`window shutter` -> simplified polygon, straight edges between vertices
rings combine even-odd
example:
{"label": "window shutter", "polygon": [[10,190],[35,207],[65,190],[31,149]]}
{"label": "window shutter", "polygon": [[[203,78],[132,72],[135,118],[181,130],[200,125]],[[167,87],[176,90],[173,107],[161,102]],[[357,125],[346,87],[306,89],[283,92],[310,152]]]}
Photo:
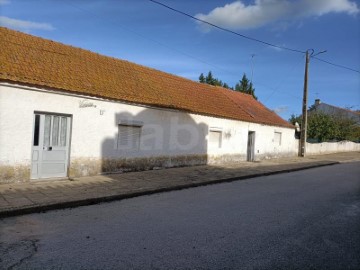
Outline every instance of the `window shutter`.
{"label": "window shutter", "polygon": [[210,131],[209,134],[209,142],[210,146],[217,148],[219,148],[221,147],[221,143],[222,133],[221,131]]}
{"label": "window shutter", "polygon": [[141,128],[142,127],[136,126],[129,126],[119,125],[118,144],[118,149],[127,150],[135,150],[139,149],[140,142]]}

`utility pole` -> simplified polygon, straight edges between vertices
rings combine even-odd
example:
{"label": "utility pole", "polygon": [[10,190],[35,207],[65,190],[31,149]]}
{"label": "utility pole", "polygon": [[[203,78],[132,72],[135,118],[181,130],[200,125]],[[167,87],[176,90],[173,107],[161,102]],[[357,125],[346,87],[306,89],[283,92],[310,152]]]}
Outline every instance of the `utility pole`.
{"label": "utility pole", "polygon": [[306,53],[305,71],[304,80],[303,105],[302,103],[302,122],[301,126],[300,147],[300,155],[301,157],[305,157],[306,152],[306,148],[307,128],[307,108],[308,88],[308,67],[310,58],[309,54],[309,50],[307,50]]}
{"label": "utility pole", "polygon": [[[310,60],[310,57],[314,57],[320,54],[327,52],[326,50],[320,52],[316,54],[314,54],[314,49],[306,50],[305,74],[304,77],[304,90],[303,94],[302,115],[301,133],[300,140],[300,147],[299,156],[304,157],[305,157],[306,153],[306,149],[307,131],[307,109],[308,89],[308,68]],[[309,54],[309,51],[311,51],[311,54]]]}

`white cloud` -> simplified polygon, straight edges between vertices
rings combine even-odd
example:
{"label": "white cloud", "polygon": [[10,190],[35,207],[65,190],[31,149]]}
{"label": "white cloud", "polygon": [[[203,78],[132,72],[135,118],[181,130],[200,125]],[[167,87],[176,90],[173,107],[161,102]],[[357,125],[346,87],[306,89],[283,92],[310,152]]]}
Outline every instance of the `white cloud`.
{"label": "white cloud", "polygon": [[11,2],[8,0],[0,0],[0,5],[10,4],[9,3]]}
{"label": "white cloud", "polygon": [[274,112],[278,114],[284,113],[288,111],[289,107],[287,106],[280,106],[278,107],[273,109]]}
{"label": "white cloud", "polygon": [[[254,4],[245,5],[242,1],[236,1],[221,7],[217,7],[207,14],[198,14],[194,16],[199,19],[210,22],[214,24],[232,29],[245,29],[258,28],[268,24],[280,21],[289,21],[307,17],[320,16],[330,13],[345,13],[351,15],[357,14],[360,10],[356,3],[350,0],[299,0],[295,1],[287,0],[255,0]],[[201,24],[205,31],[209,31],[209,25]]]}
{"label": "white cloud", "polygon": [[268,47],[269,49],[274,50],[277,52],[281,52],[284,50],[281,48],[280,47],[286,47],[286,45],[282,44],[283,45],[276,45],[279,46],[279,47],[269,46]]}
{"label": "white cloud", "polygon": [[22,30],[26,31],[35,30],[52,30],[56,29],[50,24],[46,23],[41,23],[29,21],[13,19],[8,17],[2,16],[0,16],[0,25],[10,28]]}

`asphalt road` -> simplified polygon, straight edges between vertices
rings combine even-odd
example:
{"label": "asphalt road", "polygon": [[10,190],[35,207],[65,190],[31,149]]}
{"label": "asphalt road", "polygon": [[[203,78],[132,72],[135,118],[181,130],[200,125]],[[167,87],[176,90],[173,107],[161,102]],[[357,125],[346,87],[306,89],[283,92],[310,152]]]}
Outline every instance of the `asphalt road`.
{"label": "asphalt road", "polygon": [[344,164],[278,175],[159,194],[97,205],[4,219],[0,223],[0,269],[337,269],[360,269],[360,163]]}

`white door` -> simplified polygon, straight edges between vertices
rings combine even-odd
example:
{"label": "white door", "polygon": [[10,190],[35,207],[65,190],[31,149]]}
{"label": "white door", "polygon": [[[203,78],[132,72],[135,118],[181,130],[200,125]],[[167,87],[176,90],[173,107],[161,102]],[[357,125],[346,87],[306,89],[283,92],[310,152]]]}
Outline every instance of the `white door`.
{"label": "white door", "polygon": [[253,131],[249,131],[248,134],[247,152],[247,161],[254,161],[255,159],[255,132]]}
{"label": "white door", "polygon": [[67,116],[59,115],[35,113],[34,117],[33,142],[32,150],[31,179],[62,177],[67,177],[69,150],[70,135],[71,121],[71,117]]}

